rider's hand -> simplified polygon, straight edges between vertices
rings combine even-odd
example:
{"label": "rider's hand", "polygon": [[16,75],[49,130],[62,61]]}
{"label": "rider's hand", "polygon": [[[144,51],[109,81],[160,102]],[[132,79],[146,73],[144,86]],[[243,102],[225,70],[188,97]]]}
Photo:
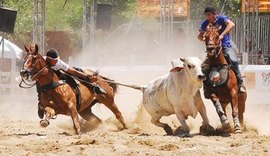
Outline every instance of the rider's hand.
{"label": "rider's hand", "polygon": [[97,80],[97,76],[89,75],[87,75],[87,80],[92,83],[96,82]]}
{"label": "rider's hand", "polygon": [[219,39],[222,40],[224,37],[224,35],[219,35]]}

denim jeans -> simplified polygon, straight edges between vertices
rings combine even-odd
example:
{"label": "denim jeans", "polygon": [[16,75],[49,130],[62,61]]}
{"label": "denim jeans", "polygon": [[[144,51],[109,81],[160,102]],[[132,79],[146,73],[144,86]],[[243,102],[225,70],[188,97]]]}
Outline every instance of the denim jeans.
{"label": "denim jeans", "polygon": [[235,72],[236,76],[238,80],[238,83],[241,84],[243,83],[243,81],[241,77],[241,72],[240,72],[238,60],[235,53],[232,49],[231,47],[222,47],[223,51],[225,57],[228,62],[229,65],[230,63],[233,68]]}

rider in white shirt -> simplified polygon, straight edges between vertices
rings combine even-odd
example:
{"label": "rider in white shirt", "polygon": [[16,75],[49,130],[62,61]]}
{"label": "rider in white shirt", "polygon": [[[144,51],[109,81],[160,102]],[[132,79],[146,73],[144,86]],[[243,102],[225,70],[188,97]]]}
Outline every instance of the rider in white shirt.
{"label": "rider in white shirt", "polygon": [[[85,80],[92,84],[91,85],[93,88],[94,86],[94,91],[98,94],[106,94],[105,90],[102,89],[99,85],[95,84],[92,83],[96,81],[96,78],[93,77],[93,75],[89,75],[78,70],[70,66],[59,58],[58,53],[55,49],[50,49],[46,52],[46,56],[45,58],[47,62],[53,70],[57,71],[61,70],[68,74],[75,76],[83,80]],[[39,103],[38,104],[38,114],[41,119],[43,118],[44,114],[44,109],[41,103],[40,102],[40,91],[38,85],[37,87],[38,95],[38,99]]]}

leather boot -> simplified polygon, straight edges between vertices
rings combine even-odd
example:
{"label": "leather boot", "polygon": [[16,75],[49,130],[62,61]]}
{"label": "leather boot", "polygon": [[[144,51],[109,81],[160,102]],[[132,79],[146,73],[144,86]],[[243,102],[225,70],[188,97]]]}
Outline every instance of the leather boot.
{"label": "leather boot", "polygon": [[106,91],[98,85],[95,85],[94,88],[94,92],[98,94],[106,94]]}
{"label": "leather boot", "polygon": [[239,91],[243,93],[247,91],[246,90],[243,83],[243,78],[242,78],[238,64],[239,63],[232,63],[232,65],[234,69],[237,79],[237,82],[239,87]]}

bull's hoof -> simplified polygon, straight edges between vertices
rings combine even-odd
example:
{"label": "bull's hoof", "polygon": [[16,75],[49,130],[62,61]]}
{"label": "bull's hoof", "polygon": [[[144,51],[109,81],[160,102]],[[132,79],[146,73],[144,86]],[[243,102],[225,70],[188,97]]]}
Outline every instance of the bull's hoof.
{"label": "bull's hoof", "polygon": [[190,137],[191,137],[191,136],[188,131],[182,131],[174,135],[179,137],[181,138]]}
{"label": "bull's hoof", "polygon": [[166,124],[164,128],[163,126],[163,128],[167,134],[168,135],[174,135],[173,131],[170,126]]}
{"label": "bull's hoof", "polygon": [[217,132],[215,130],[211,125],[207,124],[208,125],[202,125],[200,128],[200,134],[205,135],[213,135]]}
{"label": "bull's hoof", "polygon": [[50,124],[48,120],[41,120],[40,122],[40,126],[43,128],[45,128]]}
{"label": "bull's hoof", "polygon": [[182,130],[184,129],[180,126],[175,130],[174,135],[182,138],[187,137],[191,137],[191,134],[190,136],[189,131],[185,130]]}

